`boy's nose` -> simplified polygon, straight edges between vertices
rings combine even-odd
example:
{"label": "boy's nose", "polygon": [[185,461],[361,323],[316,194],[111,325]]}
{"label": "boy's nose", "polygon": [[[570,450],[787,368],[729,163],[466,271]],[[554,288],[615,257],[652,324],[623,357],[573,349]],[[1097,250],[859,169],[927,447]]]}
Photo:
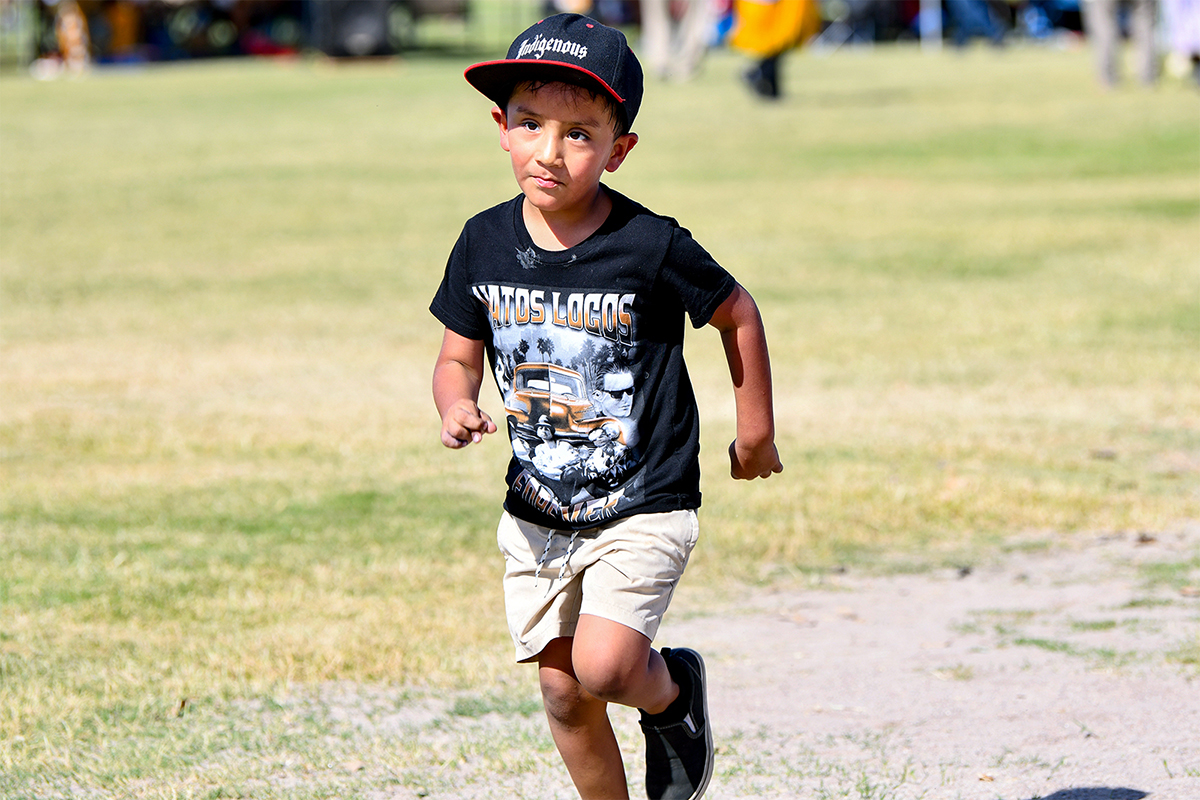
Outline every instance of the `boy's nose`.
{"label": "boy's nose", "polygon": [[539,149],[538,158],[542,163],[551,165],[561,163],[562,149],[558,138],[554,136],[544,136]]}

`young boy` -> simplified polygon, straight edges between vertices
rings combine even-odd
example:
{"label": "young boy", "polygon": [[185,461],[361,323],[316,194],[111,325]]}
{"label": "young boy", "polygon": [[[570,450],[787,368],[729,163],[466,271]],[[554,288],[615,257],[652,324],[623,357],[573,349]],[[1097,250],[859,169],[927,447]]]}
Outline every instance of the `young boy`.
{"label": "young boy", "polygon": [[751,296],[672,219],[658,216],[600,183],[604,172],[618,169],[639,139],[630,129],[642,96],[642,70],[621,33],[583,16],[563,14],[538,22],[515,40],[505,59],[468,67],[464,77],[497,105],[491,111],[522,194],[468,220],[453,250],[430,310],[446,327],[432,382],[445,447],[463,448],[498,430],[496,422],[477,405],[486,359],[500,390],[512,452],[498,542],[505,559],[504,587],[507,618],[519,662],[536,662],[551,735],[582,798],[627,798],[623,761],[606,711],[609,702],[640,708],[646,746],[646,787],[649,798],[700,798],[713,771],[703,660],[690,648],[652,650],[653,638],[698,536],[695,510],[700,506],[697,407],[682,358],[684,318],[719,329],[732,376],[737,412],[737,437],[729,449],[733,478],[767,477],[782,470],[775,444],[770,372],[762,321]]}

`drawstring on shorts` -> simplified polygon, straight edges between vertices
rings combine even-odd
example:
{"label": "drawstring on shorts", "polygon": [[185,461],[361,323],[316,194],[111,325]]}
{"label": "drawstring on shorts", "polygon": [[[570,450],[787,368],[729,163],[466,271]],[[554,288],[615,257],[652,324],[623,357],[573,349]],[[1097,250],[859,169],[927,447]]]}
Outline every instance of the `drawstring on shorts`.
{"label": "drawstring on shorts", "polygon": [[[540,574],[548,558],[554,538],[559,535],[565,535],[566,531],[551,530],[547,538],[545,547],[538,562],[535,572],[535,582],[540,579]],[[565,573],[569,568],[570,560],[576,540],[579,534],[579,530],[574,530],[567,545],[564,560],[559,572],[559,577],[565,577],[570,573]],[[554,580],[550,580],[546,590],[547,596],[554,584]]]}

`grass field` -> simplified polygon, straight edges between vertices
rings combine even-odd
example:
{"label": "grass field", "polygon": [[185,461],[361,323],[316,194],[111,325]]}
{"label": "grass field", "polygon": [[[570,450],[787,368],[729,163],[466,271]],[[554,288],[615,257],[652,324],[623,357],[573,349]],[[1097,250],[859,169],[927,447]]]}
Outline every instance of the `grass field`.
{"label": "grass field", "polygon": [[[517,191],[483,101],[460,78],[469,55],[364,64],[226,62],[97,73],[78,81],[0,80],[0,792],[5,797],[365,797],[357,771],[322,767],[349,758],[322,719],[276,700],[287,687],[320,684],[476,691],[485,708],[528,694],[533,675],[508,663],[493,533],[506,454],[502,438],[458,454],[441,449],[427,383],[441,334],[426,309],[463,220]],[[747,582],[784,581],[829,567],[917,569],[969,557],[1033,533],[1168,529],[1200,514],[1200,102],[1182,83],[1104,93],[1094,87],[1085,50],[1025,48],[936,54],[883,46],[870,53],[801,54],[787,62],[787,99],[774,106],[754,101],[737,82],[741,59],[718,52],[695,83],[649,86],[637,129],[642,141],[610,185],[683,222],[759,299],[772,347],[783,476],[735,486],[722,460],[733,429],[731,396],[716,333],[698,330],[687,343],[705,421],[703,538],[677,603],[697,603]],[[263,779],[290,757],[310,771],[302,782]],[[417,757],[395,752],[394,782],[412,782]]]}

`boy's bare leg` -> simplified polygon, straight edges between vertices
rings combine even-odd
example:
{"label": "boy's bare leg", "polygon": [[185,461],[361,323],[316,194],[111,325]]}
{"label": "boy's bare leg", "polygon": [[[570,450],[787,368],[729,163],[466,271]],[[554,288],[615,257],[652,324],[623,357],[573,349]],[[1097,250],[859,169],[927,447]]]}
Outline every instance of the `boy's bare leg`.
{"label": "boy's bare leg", "polygon": [[679,688],[671,678],[665,662],[644,635],[624,625],[590,615],[581,615],[574,638],[557,638],[539,655],[539,678],[552,736],[582,798],[628,798],[623,761],[607,713],[607,702],[614,702],[659,714],[678,696]]}
{"label": "boy's bare leg", "polygon": [[611,702],[642,709],[652,714],[660,713],[678,696],[679,688],[672,679],[662,655],[651,648],[651,641],[639,632],[617,622],[584,613],[579,617],[572,649],[573,662],[578,680],[593,696]]}
{"label": "boy's bare leg", "polygon": [[607,703],[592,696],[581,686],[575,676],[571,658],[572,638],[561,638],[553,641],[539,656],[539,679],[548,722],[553,739],[582,800],[627,800],[628,792],[622,756],[607,714]]}

